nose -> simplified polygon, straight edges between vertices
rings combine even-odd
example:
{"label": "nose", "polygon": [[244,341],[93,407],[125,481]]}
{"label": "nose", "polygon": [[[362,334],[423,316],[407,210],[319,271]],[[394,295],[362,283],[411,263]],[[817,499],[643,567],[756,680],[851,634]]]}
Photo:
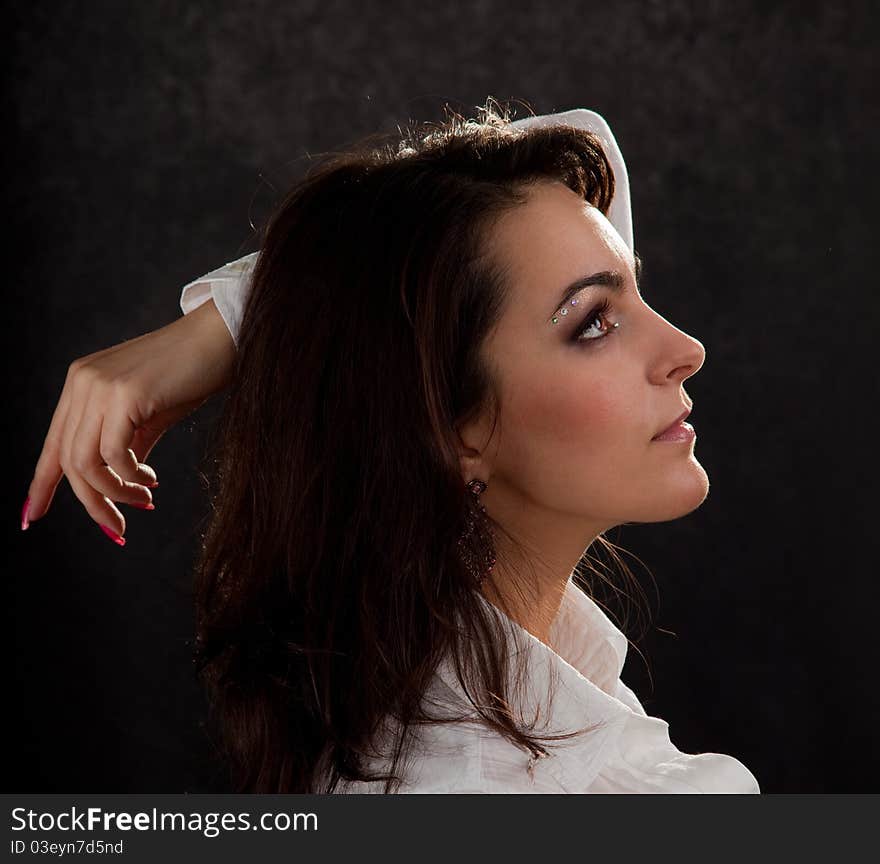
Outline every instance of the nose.
{"label": "nose", "polygon": [[706,355],[706,349],[700,341],[671,324],[666,319],[662,319],[666,327],[666,332],[658,362],[655,366],[654,373],[660,384],[667,383],[671,380],[680,383],[696,373],[703,365]]}

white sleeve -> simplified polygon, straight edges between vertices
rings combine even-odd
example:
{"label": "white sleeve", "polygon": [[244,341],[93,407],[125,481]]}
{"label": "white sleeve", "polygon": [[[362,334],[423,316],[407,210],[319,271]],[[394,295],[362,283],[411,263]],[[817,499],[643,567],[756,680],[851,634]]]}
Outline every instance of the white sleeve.
{"label": "white sleeve", "polygon": [[255,252],[228,263],[183,286],[180,298],[180,306],[183,313],[187,314],[209,299],[212,298],[237,347],[241,320],[250,285],[251,277],[259,252]]}
{"label": "white sleeve", "polygon": [[555,114],[527,117],[512,122],[509,128],[526,128],[532,126],[547,126],[557,124],[563,124],[586,129],[596,134],[602,142],[604,151],[614,173],[615,189],[608,213],[608,219],[632,252],[634,250],[633,229],[628,175],[623,155],[607,121],[598,113],[589,109],[574,109]]}

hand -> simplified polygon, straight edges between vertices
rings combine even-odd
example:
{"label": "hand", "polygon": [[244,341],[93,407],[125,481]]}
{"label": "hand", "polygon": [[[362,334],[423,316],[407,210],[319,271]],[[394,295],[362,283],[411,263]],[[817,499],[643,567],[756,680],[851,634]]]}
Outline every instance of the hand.
{"label": "hand", "polygon": [[158,485],[156,471],[145,462],[156,443],[168,429],[229,383],[235,356],[234,342],[212,300],[208,300],[195,310],[160,329],[77,359],[71,364],[41,452],[22,513],[22,530],[47,512],[63,474],[91,518],[119,545],[124,545],[125,518],[113,502],[153,510],[150,488]]}

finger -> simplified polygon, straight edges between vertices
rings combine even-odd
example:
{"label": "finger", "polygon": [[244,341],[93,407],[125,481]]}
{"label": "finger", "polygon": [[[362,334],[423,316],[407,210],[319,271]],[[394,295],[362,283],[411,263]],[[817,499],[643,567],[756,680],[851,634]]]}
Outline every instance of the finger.
{"label": "finger", "polygon": [[[144,486],[155,485],[157,480],[155,470],[142,462],[134,448],[137,430],[128,413],[121,410],[116,410],[105,415],[100,435],[99,452],[104,461],[123,481]],[[142,494],[138,500],[142,500]]]}
{"label": "finger", "polygon": [[83,505],[89,516],[99,525],[106,526],[122,538],[125,532],[126,524],[124,516],[114,505],[111,500],[102,495],[85,481],[80,475],[73,473],[67,473],[68,480],[74,493]]}
{"label": "finger", "polygon": [[61,437],[67,417],[70,403],[68,387],[66,383],[56,407],[28,490],[29,505],[28,510],[28,521],[34,521],[42,517],[48,511],[59,483],[64,473],[61,464]]}
{"label": "finger", "polygon": [[145,463],[155,445],[161,438],[166,430],[161,430],[145,427],[139,427],[135,432],[131,447],[140,463]]}
{"label": "finger", "polygon": [[[100,428],[103,419],[102,415],[84,412],[75,430],[70,436],[70,442],[66,444],[68,450],[64,454],[65,444],[62,444],[62,465],[72,490],[93,520],[101,526],[105,526],[122,538],[125,532],[126,524],[124,516],[108,497],[87,478],[88,474],[94,470],[98,473],[97,482],[99,487],[107,485],[113,491],[121,489],[124,483],[111,469],[103,465],[99,450],[100,444]],[[97,466],[104,470],[97,471]],[[85,400],[79,400],[82,405]]]}
{"label": "finger", "polygon": [[[84,482],[103,498],[130,504],[146,505],[151,503],[152,497],[148,489],[143,485],[126,480],[106,463],[101,451],[102,431],[105,420],[103,415],[96,413],[84,413],[71,446],[69,478],[72,482],[73,477]],[[92,506],[106,512],[108,518],[115,519],[119,511],[114,507],[109,507],[93,501]],[[86,501],[81,498],[82,504],[87,505]]]}

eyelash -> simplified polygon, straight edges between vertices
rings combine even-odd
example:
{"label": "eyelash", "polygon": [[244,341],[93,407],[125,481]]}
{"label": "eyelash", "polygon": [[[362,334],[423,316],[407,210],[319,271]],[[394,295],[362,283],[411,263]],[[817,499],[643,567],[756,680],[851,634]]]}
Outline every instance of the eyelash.
{"label": "eyelash", "polygon": [[607,318],[608,314],[612,312],[612,308],[610,303],[607,298],[598,305],[592,309],[584,319],[584,324],[574,334],[573,341],[578,342],[598,342],[614,332],[614,328],[608,326],[601,336],[589,338],[582,338],[583,334],[587,331],[591,329],[597,318]]}

